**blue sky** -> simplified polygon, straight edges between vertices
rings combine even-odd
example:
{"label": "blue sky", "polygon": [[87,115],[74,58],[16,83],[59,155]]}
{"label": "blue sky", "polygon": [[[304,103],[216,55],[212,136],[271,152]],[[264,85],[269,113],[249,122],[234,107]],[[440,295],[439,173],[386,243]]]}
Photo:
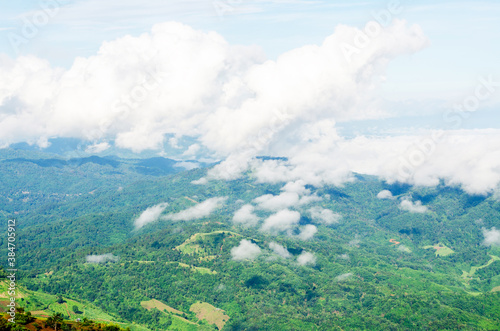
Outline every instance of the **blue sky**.
{"label": "blue sky", "polygon": [[[54,65],[69,67],[76,56],[89,56],[95,53],[103,41],[116,39],[126,34],[137,35],[149,31],[153,24],[165,21],[178,21],[199,29],[216,31],[232,44],[255,44],[263,47],[268,57],[272,59],[287,50],[313,43],[318,44],[340,24],[362,27],[374,17],[372,13],[386,10],[392,1],[309,1],[305,0],[245,1],[241,0],[143,1],[85,1],[52,0],[48,1],[1,1],[0,51],[12,57],[18,55],[8,41],[8,33],[19,33],[25,24],[23,17],[30,18],[47,3],[59,3],[62,9],[45,24],[41,26],[37,35],[26,44],[20,47],[21,54],[32,54],[48,60]],[[417,54],[397,59],[388,69],[387,93],[396,92],[404,96],[413,95],[420,92],[427,96],[454,93],[461,93],[475,83],[477,76],[498,71],[500,20],[500,3],[495,1],[414,1],[400,0],[402,12],[393,16],[420,25],[431,42],[431,46]]]}

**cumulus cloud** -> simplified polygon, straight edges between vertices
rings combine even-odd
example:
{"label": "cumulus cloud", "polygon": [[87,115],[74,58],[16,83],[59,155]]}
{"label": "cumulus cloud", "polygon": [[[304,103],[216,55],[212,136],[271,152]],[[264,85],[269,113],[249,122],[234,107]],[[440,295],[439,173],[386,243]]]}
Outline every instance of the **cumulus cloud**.
{"label": "cumulus cloud", "polygon": [[255,209],[252,205],[248,204],[246,204],[236,211],[233,217],[232,221],[235,223],[247,225],[251,226],[256,225],[259,220],[258,215],[257,217],[254,213],[254,209]]}
{"label": "cumulus cloud", "polygon": [[182,161],[184,162],[179,162],[175,164],[174,163],[174,167],[180,167],[185,169],[186,170],[190,170],[195,169],[200,167],[200,165],[196,162]]}
{"label": "cumulus cloud", "polygon": [[287,183],[281,190],[285,191],[286,192],[294,192],[301,195],[309,195],[311,191],[304,186],[307,184],[304,180],[298,180],[296,181],[292,181]]}
{"label": "cumulus cloud", "polygon": [[393,197],[392,193],[388,190],[382,190],[377,194],[377,198],[380,199],[393,199]]}
{"label": "cumulus cloud", "polygon": [[193,156],[197,154],[197,153],[201,148],[199,144],[193,144],[188,147],[188,149],[182,154],[185,156]]}
{"label": "cumulus cloud", "polygon": [[[259,47],[233,46],[216,33],[199,31],[180,23],[168,22],[155,25],[150,32],[136,37],[128,36],[104,43],[96,54],[87,58],[77,58],[69,69],[54,68],[47,61],[31,56],[21,56],[14,60],[3,58],[0,67],[0,147],[24,140],[47,148],[51,137],[74,137],[87,140],[91,146],[88,150],[97,152],[107,147],[106,143],[136,151],[148,149],[161,150],[166,143],[177,148],[182,137],[196,138],[185,151],[179,148],[180,157],[195,156],[203,150],[222,162],[209,171],[207,179],[233,180],[250,168],[258,181],[275,183],[298,182],[298,190],[285,190],[281,198],[284,205],[296,198],[292,193],[305,197],[303,185],[341,184],[354,179],[352,172],[379,176],[391,183],[396,181],[426,186],[438,184],[441,178],[448,185],[461,185],[468,193],[483,194],[493,191],[500,182],[500,130],[457,130],[455,123],[461,114],[445,114],[443,126],[454,128],[446,131],[423,131],[417,134],[372,137],[358,136],[347,139],[338,134],[336,123],[362,119],[381,118],[395,115],[383,109],[374,93],[388,64],[400,55],[415,53],[427,46],[428,41],[419,26],[397,20],[380,30],[380,34],[348,62],[340,45],[352,42],[361,29],[340,25],[320,45],[309,45],[297,48],[280,55],[276,60],[267,60]],[[288,160],[251,161],[254,156],[262,154],[288,156]]]}
{"label": "cumulus cloud", "polygon": [[300,213],[296,211],[291,211],[287,209],[284,209],[272,215],[265,219],[263,224],[260,230],[267,231],[286,231],[291,229],[299,223],[300,217]]}
{"label": "cumulus cloud", "polygon": [[[288,134],[300,139],[290,146],[277,145],[276,153],[286,150],[290,151],[288,160],[260,160],[251,164],[255,176],[259,182],[277,183],[301,179],[312,185],[319,186],[326,184],[340,185],[354,179],[352,172],[377,176],[391,183],[398,182],[424,186],[436,186],[442,180],[449,186],[460,186],[469,194],[484,194],[495,191],[500,183],[500,129],[430,131],[424,131],[419,135],[400,135],[381,137],[366,137],[362,136],[346,139],[338,136],[333,122],[329,124],[323,121],[296,131],[291,130]],[[299,138],[308,131],[310,132],[303,139]]]}
{"label": "cumulus cloud", "polygon": [[422,205],[421,201],[417,201],[413,202],[407,199],[403,199],[400,204],[400,209],[403,210],[408,211],[412,213],[424,213],[428,211],[428,209],[426,206]]}
{"label": "cumulus cloud", "polygon": [[216,198],[211,198],[199,203],[194,206],[174,214],[166,215],[162,217],[167,220],[182,221],[189,221],[209,216],[212,212],[221,206],[223,202],[228,198],[225,197],[214,197]]}
{"label": "cumulus cloud", "polygon": [[312,238],[316,233],[318,231],[316,226],[312,225],[313,224],[309,224],[304,226],[298,236],[301,240],[307,240]]}
{"label": "cumulus cloud", "polygon": [[242,239],[240,242],[239,246],[231,248],[231,253],[232,259],[236,261],[249,260],[253,260],[258,257],[257,256],[261,254],[261,250],[259,246],[246,239]]}
{"label": "cumulus cloud", "polygon": [[309,265],[314,266],[316,263],[316,258],[313,253],[312,253],[304,251],[297,257],[297,263],[300,265],[304,266]]}
{"label": "cumulus cloud", "polygon": [[267,194],[254,199],[253,202],[257,204],[259,208],[272,211],[276,211],[295,206],[305,205],[322,199],[316,195],[310,195],[310,190],[305,188],[305,182],[301,180],[296,181],[290,182],[281,188],[282,192],[278,195]]}
{"label": "cumulus cloud", "polygon": [[341,215],[330,210],[319,207],[314,207],[307,210],[310,214],[313,221],[328,225],[339,223],[339,221],[342,217]]}
{"label": "cumulus cloud", "polygon": [[191,181],[191,184],[198,185],[204,185],[208,183],[208,180],[204,177],[200,178],[201,179]]}
{"label": "cumulus cloud", "polygon": [[104,263],[110,261],[110,262],[114,262],[118,261],[119,258],[116,256],[110,253],[106,253],[108,254],[96,255],[87,255],[86,258],[86,262],[89,263]]}
{"label": "cumulus cloud", "polygon": [[284,192],[278,195],[267,194],[254,199],[253,201],[258,204],[259,208],[260,208],[272,211],[276,211],[293,206],[298,204],[299,200],[299,195],[294,192]]}
{"label": "cumulus cloud", "polygon": [[353,119],[377,117],[385,113],[373,107],[362,108],[359,104],[370,104],[369,92],[372,88],[372,79],[385,69],[388,62],[399,55],[416,52],[426,46],[427,40],[418,26],[409,26],[403,21],[395,21],[393,25],[382,29],[380,35],[352,63],[347,63],[339,46],[346,41],[352,41],[359,29],[341,25],[319,45],[309,45],[286,52],[273,61],[266,59],[259,47],[231,46],[223,37],[214,32],[201,32],[181,23],[169,22],[154,25],[150,32],[136,37],[128,36],[104,43],[96,55],[86,58],[77,58],[68,70],[50,67],[49,62],[30,56],[4,62],[0,69],[0,105],[10,108],[0,123],[0,142],[7,143],[29,140],[35,142],[41,137],[78,137],[92,141],[105,138],[114,140],[118,146],[137,151],[162,148],[165,134],[199,137],[198,142],[188,149],[187,155],[197,152],[197,144],[226,156],[243,148],[253,155],[267,146],[284,127],[300,122],[311,122],[328,114],[341,119]]}
{"label": "cumulus cloud", "polygon": [[484,238],[483,244],[487,246],[500,246],[500,230],[498,230],[494,227],[492,227],[489,231],[485,228],[482,229]]}
{"label": "cumulus cloud", "polygon": [[161,203],[154,206],[148,208],[144,211],[143,211],[139,217],[135,220],[134,225],[136,229],[140,229],[141,228],[147,224],[154,222],[158,220],[161,214],[166,208],[168,205],[168,203]]}
{"label": "cumulus cloud", "polygon": [[102,152],[110,148],[112,146],[107,142],[100,142],[102,143],[97,143],[87,147],[85,151],[92,154],[97,153],[97,154]]}
{"label": "cumulus cloud", "polygon": [[291,255],[287,249],[283,246],[275,242],[270,242],[269,244],[269,248],[276,254],[283,258],[287,258],[291,257]]}

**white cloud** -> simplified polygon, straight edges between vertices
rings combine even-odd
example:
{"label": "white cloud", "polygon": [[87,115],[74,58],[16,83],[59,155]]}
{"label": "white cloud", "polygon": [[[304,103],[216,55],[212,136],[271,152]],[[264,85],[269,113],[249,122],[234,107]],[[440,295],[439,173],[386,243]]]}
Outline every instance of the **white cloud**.
{"label": "white cloud", "polygon": [[336,277],[335,279],[340,282],[346,280],[352,276],[354,274],[350,273],[344,273],[346,274],[342,274]]}
{"label": "white cloud", "polygon": [[236,211],[233,217],[232,222],[252,226],[256,225],[258,223],[259,219],[254,213],[254,209],[255,209],[252,205],[248,204],[246,204]]}
{"label": "white cloud", "polygon": [[191,184],[196,185],[205,185],[209,182],[208,181],[205,177],[204,177],[200,178],[201,179],[191,181]]}
{"label": "white cloud", "polygon": [[[317,122],[315,130],[310,124],[307,136],[290,146],[276,145],[276,153],[287,150],[291,156],[288,161],[278,160],[253,162],[251,166],[258,181],[271,183],[284,182],[301,179],[310,184],[317,186],[328,184],[338,185],[354,179],[351,172],[378,176],[390,183],[399,182],[423,186],[437,186],[442,178],[448,186],[460,186],[470,194],[484,194],[495,191],[500,183],[500,130],[493,129],[469,130],[423,131],[421,135],[401,135],[382,137],[358,137],[347,139],[337,137],[333,122],[329,127],[324,123]],[[290,137],[301,137],[304,132],[304,128],[299,131],[286,132]],[[431,137],[435,137],[433,143]]]}
{"label": "white cloud", "polygon": [[118,261],[119,258],[110,253],[106,253],[108,254],[96,255],[87,255],[86,258],[86,262],[89,263],[102,263],[107,262],[109,261],[114,262]]}
{"label": "white cloud", "polygon": [[193,144],[188,147],[188,149],[182,154],[185,156],[192,156],[196,155],[196,154],[200,149],[201,148],[199,144]]}
{"label": "white cloud", "polygon": [[291,257],[291,255],[287,249],[283,246],[275,242],[270,242],[269,244],[269,248],[276,254],[283,258],[287,258]]}
{"label": "white cloud", "polygon": [[267,161],[254,160],[252,163],[252,169],[256,178],[258,183],[271,183],[286,182],[291,177],[290,173],[290,169],[287,162],[280,160],[265,160]]}
{"label": "white cloud", "polygon": [[294,192],[283,192],[278,195],[267,194],[254,199],[253,201],[258,204],[259,208],[266,209],[266,210],[275,211],[281,210],[289,207],[297,205],[299,202],[299,195]]}
{"label": "white cloud", "polygon": [[[49,137],[78,137],[90,142],[98,149],[106,147],[104,141],[136,151],[162,148],[166,143],[176,147],[182,137],[196,138],[185,153],[190,156],[206,150],[212,159],[226,159],[208,172],[208,179],[236,180],[245,171],[252,170],[257,180],[263,182],[291,182],[301,190],[303,185],[341,184],[354,179],[352,172],[379,176],[391,183],[397,181],[424,186],[435,185],[443,178],[447,185],[461,185],[468,193],[481,194],[492,192],[500,182],[500,130],[471,130],[423,131],[412,135],[342,138],[337,131],[336,121],[346,122],[360,119],[381,118],[395,115],[381,107],[375,93],[388,64],[400,55],[413,54],[429,44],[420,27],[396,19],[354,57],[352,63],[347,63],[340,46],[344,43],[352,43],[360,29],[341,25],[319,45],[308,45],[285,52],[275,60],[267,60],[260,48],[231,45],[215,32],[202,32],[180,23],[168,22],[154,25],[150,32],[136,37],[129,36],[103,43],[98,53],[87,58],[77,58],[68,70],[52,67],[48,62],[32,56],[21,56],[13,60],[3,57],[0,66],[0,146],[23,141],[47,147]],[[442,127],[454,128],[460,113],[445,113]],[[251,161],[255,155],[279,155],[289,160]],[[283,192],[307,196],[301,192],[291,189]],[[176,137],[169,141],[165,135]]]}
{"label": "white cloud", "polygon": [[310,265],[314,266],[316,263],[316,258],[313,253],[312,253],[304,251],[297,257],[297,263],[300,265],[304,266],[306,265]]}
{"label": "white cloud", "polygon": [[298,181],[289,182],[280,190],[282,190],[286,192],[294,192],[301,195],[308,195],[310,194],[310,190],[305,188],[306,182],[302,180],[296,180]]}
{"label": "white cloud", "polygon": [[185,169],[186,170],[190,170],[195,169],[200,167],[200,165],[196,162],[182,161],[184,162],[178,162],[174,164],[174,167],[180,167]]}
{"label": "white cloud", "polygon": [[134,225],[136,229],[140,229],[141,228],[147,224],[154,222],[158,220],[161,214],[166,208],[168,205],[168,203],[161,203],[154,206],[148,208],[144,211],[143,211],[139,217],[135,220]]}
{"label": "white cloud", "polygon": [[259,246],[246,239],[242,239],[240,242],[239,246],[235,247],[234,246],[231,250],[232,259],[237,261],[246,260],[254,260],[257,256],[261,254],[261,250]]}
{"label": "white cloud", "polygon": [[417,201],[413,202],[407,199],[403,199],[400,204],[400,209],[403,210],[408,211],[412,213],[424,213],[428,211],[428,209],[426,206],[422,205],[421,201]]}
{"label": "white cloud", "polygon": [[285,231],[289,230],[299,223],[300,217],[300,213],[296,211],[291,211],[287,209],[284,209],[272,215],[265,219],[263,224],[260,230],[267,231]]}
{"label": "white cloud", "polygon": [[302,206],[307,205],[314,202],[318,202],[322,200],[322,197],[320,197],[315,194],[311,195],[306,195],[301,197],[298,203],[299,206]]}
{"label": "white cloud", "polygon": [[312,238],[317,232],[317,227],[313,225],[309,224],[304,226],[298,236],[301,240],[307,240]]}
{"label": "white cloud", "polygon": [[323,223],[321,224],[329,225],[339,223],[339,221],[342,217],[341,215],[330,210],[319,207],[313,207],[308,210],[310,214],[313,221]]}
{"label": "white cloud", "polygon": [[[197,144],[225,156],[244,149],[252,156],[268,145],[283,127],[301,122],[308,123],[325,116],[334,116],[341,119],[353,119],[377,117],[384,113],[374,107],[360,107],[371,103],[369,92],[372,88],[372,79],[380,73],[391,59],[401,54],[413,53],[426,46],[427,40],[418,26],[408,26],[404,21],[396,21],[393,25],[383,29],[378,37],[355,61],[347,65],[339,46],[344,41],[350,41],[361,30],[341,25],[319,45],[309,45],[286,52],[273,61],[266,61],[261,48],[230,45],[223,37],[214,32],[206,33],[176,22],[168,22],[154,25],[150,32],[136,37],[129,36],[103,43],[97,55],[86,58],[77,58],[69,70],[51,67],[47,61],[28,56],[5,62],[0,67],[0,105],[10,108],[9,113],[0,120],[0,143],[9,143],[26,140],[37,141],[39,137],[78,137],[92,141],[103,138],[114,140],[118,146],[138,151],[161,148],[164,142],[164,134],[199,137]],[[287,109],[287,114],[276,114],[276,109]],[[267,130],[272,125],[277,130]]]}
{"label": "white cloud", "polygon": [[482,229],[484,238],[483,244],[487,246],[500,246],[500,230],[498,230],[494,227],[492,227],[489,231],[485,228]]}
{"label": "white cloud", "polygon": [[214,197],[216,198],[211,198],[199,203],[194,206],[174,214],[170,214],[163,216],[164,219],[178,221],[189,221],[209,216],[212,212],[221,206],[223,202],[228,198],[225,197]]}
{"label": "white cloud", "polygon": [[252,201],[258,204],[259,208],[272,211],[276,211],[295,206],[307,205],[307,204],[321,200],[321,198],[316,195],[310,195],[310,190],[306,189],[302,180],[298,180],[296,181],[287,183],[284,187],[280,188],[282,192],[278,195],[267,194],[256,198]]}
{"label": "white cloud", "polygon": [[100,153],[110,148],[111,146],[110,144],[106,142],[101,142],[103,143],[97,143],[93,145],[87,147],[85,151],[87,152],[85,153]]}
{"label": "white cloud", "polygon": [[388,190],[382,190],[377,194],[377,198],[380,199],[393,199],[393,197],[392,193]]}

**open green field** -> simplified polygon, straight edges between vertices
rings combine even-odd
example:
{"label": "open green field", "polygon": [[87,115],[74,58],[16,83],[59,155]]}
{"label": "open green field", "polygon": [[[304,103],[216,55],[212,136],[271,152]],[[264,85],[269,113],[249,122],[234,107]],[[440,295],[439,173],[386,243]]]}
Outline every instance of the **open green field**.
{"label": "open green field", "polygon": [[[88,303],[63,297],[64,303],[58,303],[58,298],[57,296],[41,292],[31,291],[18,286],[16,293],[17,303],[27,311],[31,312],[33,316],[37,317],[46,318],[56,313],[61,313],[65,319],[73,321],[79,318],[87,318],[94,321],[108,324],[109,323],[116,324],[124,328],[128,327],[132,330],[137,331],[145,331],[150,329],[136,324],[124,323],[118,322],[116,318],[97,307]],[[7,283],[1,280],[0,287],[0,301],[2,312],[6,307],[5,305],[7,296]],[[78,307],[77,312],[73,311],[74,306]]]}
{"label": "open green field", "polygon": [[436,244],[438,245],[432,245],[422,247],[425,249],[431,249],[431,248],[436,250],[435,255],[438,256],[447,256],[453,254],[454,252],[451,248],[447,247],[444,245],[440,243]]}
{"label": "open green field", "polygon": [[488,267],[490,265],[494,262],[500,260],[500,257],[494,256],[495,255],[490,255],[491,259],[485,264],[481,266],[475,267],[473,266],[469,272],[465,271],[461,271],[463,272],[462,277],[467,279],[473,277],[473,276],[477,270]]}
{"label": "open green field", "polygon": [[165,262],[168,264],[178,264],[178,266],[185,268],[187,268],[194,272],[198,272],[202,274],[217,274],[217,272],[204,267],[199,267],[190,265],[180,262]]}
{"label": "open green field", "polygon": [[184,314],[183,312],[169,306],[156,299],[154,299],[147,301],[143,301],[139,304],[143,307],[149,310],[155,308],[161,311],[165,310],[172,313],[180,315]]}
{"label": "open green field", "polygon": [[220,231],[215,231],[208,233],[197,233],[193,235],[189,238],[183,243],[175,248],[177,250],[185,254],[191,254],[195,253],[206,256],[205,257],[210,257],[200,243],[209,238],[207,237],[214,236],[220,234],[235,236],[242,236],[239,234],[234,232],[228,231],[224,231],[218,230]]}
{"label": "open green field", "polygon": [[147,301],[142,301],[141,304],[142,307],[149,310],[156,309],[166,314],[171,313],[170,316],[172,316],[172,329],[187,330],[196,330],[198,325],[194,322],[190,321],[179,315],[185,315],[185,313],[181,311],[169,306],[158,300],[154,299]]}

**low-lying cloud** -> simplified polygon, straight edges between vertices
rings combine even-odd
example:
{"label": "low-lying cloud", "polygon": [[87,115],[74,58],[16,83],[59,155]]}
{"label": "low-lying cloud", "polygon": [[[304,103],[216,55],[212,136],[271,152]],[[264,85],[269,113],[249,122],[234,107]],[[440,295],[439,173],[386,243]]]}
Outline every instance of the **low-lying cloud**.
{"label": "low-lying cloud", "polygon": [[134,222],[135,229],[139,229],[148,224],[157,221],[160,217],[161,213],[165,210],[168,205],[168,203],[161,203],[154,206],[148,208],[144,211],[141,214]]}
{"label": "low-lying cloud", "polygon": [[86,262],[89,263],[96,263],[115,262],[119,260],[119,258],[118,257],[110,253],[106,253],[108,254],[96,255],[87,255],[86,258]]}
{"label": "low-lying cloud", "polygon": [[308,210],[310,214],[313,221],[321,223],[325,225],[329,225],[339,223],[339,222],[342,217],[342,215],[333,212],[332,210],[326,209],[319,207],[313,207]]}
{"label": "low-lying cloud", "polygon": [[494,227],[492,227],[489,231],[485,228],[482,229],[483,234],[484,238],[483,244],[487,246],[500,246],[500,230],[498,230]]}
{"label": "low-lying cloud", "polygon": [[240,224],[248,226],[254,226],[258,223],[259,219],[259,217],[258,216],[254,214],[255,207],[249,204],[246,204],[236,211],[232,219],[234,223]]}
{"label": "low-lying cloud", "polygon": [[249,260],[253,260],[258,257],[261,253],[261,250],[259,246],[246,239],[242,239],[240,242],[239,246],[231,248],[231,253],[232,259],[236,261]]}
{"label": "low-lying cloud", "polygon": [[289,182],[281,188],[282,192],[278,195],[267,194],[256,198],[252,201],[261,209],[272,211],[276,211],[292,207],[306,205],[321,200],[321,198],[316,195],[310,195],[310,190],[305,188],[305,182],[302,180],[298,180]]}
{"label": "low-lying cloud", "polygon": [[284,192],[278,195],[267,194],[254,199],[254,201],[260,208],[272,211],[276,211],[291,207],[297,205],[299,201],[299,195],[294,192]]}
{"label": "low-lying cloud", "polygon": [[268,231],[273,232],[278,231],[285,231],[290,230],[298,224],[300,219],[300,213],[296,211],[292,211],[287,209],[284,209],[272,215],[265,219],[263,224],[261,228],[262,231]]}
{"label": "low-lying cloud", "polygon": [[382,190],[377,194],[377,198],[380,199],[392,199],[394,198],[392,194],[389,190]]}
{"label": "low-lying cloud", "polygon": [[275,242],[270,242],[269,244],[269,248],[276,254],[283,258],[287,258],[291,257],[291,255],[287,249],[283,246]]}
{"label": "low-lying cloud", "polygon": [[316,264],[316,258],[314,254],[309,252],[303,251],[297,258],[297,263],[300,265],[304,266],[308,265],[313,266]]}
{"label": "low-lying cloud", "polygon": [[210,214],[222,205],[227,198],[225,197],[214,197],[216,198],[211,198],[199,203],[194,206],[180,212],[163,216],[163,219],[167,220],[180,221],[189,221],[206,217],[210,216]]}
{"label": "low-lying cloud", "polygon": [[318,232],[317,227],[311,224],[306,224],[301,230],[298,236],[299,239],[303,240],[307,240],[313,238],[313,236]]}
{"label": "low-lying cloud", "polygon": [[426,206],[422,205],[421,201],[417,201],[413,202],[407,199],[403,199],[400,204],[400,209],[403,210],[408,211],[412,213],[424,213],[428,211],[428,209]]}

